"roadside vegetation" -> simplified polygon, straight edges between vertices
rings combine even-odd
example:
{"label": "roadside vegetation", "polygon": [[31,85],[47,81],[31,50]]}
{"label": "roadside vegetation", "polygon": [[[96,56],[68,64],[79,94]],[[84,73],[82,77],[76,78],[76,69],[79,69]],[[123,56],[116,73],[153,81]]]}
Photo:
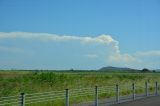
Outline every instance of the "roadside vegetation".
{"label": "roadside vegetation", "polygon": [[[62,91],[62,92],[64,96],[64,91],[67,87],[70,90],[78,89],[82,89],[86,88],[93,91],[93,95],[88,95],[86,90],[82,91],[87,93],[86,94],[86,95],[82,97],[83,96],[72,97],[72,94],[70,94],[70,104],[75,104],[89,101],[93,101],[95,97],[94,94],[94,89],[96,85],[100,88],[98,89],[106,92],[104,92],[99,93],[99,97],[100,99],[109,98],[115,96],[115,88],[111,91],[107,92],[105,91],[109,88],[104,88],[102,87],[109,86],[114,86],[118,84],[124,88],[124,89],[121,89],[120,95],[125,95],[130,94],[132,93],[131,88],[130,89],[131,90],[126,90],[125,88],[125,84],[130,86],[131,87],[132,81],[133,82],[137,85],[144,86],[145,82],[147,81],[147,82],[155,84],[156,81],[160,82],[160,73],[147,71],[146,70],[137,72],[117,71],[111,71],[107,72],[103,71],[77,71],[73,70],[67,71],[42,71],[37,70],[35,71],[22,71],[18,70],[0,71],[0,98],[15,95],[21,95],[19,94],[23,92],[26,94],[30,94],[47,92],[54,91]],[[64,99],[60,100],[52,101],[43,102],[27,105],[25,106],[64,106],[65,104]],[[134,91],[137,93],[143,93],[145,89],[141,87],[141,89]],[[150,92],[155,90],[153,88],[149,88]],[[11,105],[6,105],[9,106]]]}
{"label": "roadside vegetation", "polygon": [[64,72],[46,71],[17,71],[11,70],[13,71],[0,71],[0,97],[20,94],[21,92],[30,93],[45,92],[63,90],[67,88],[70,89],[83,88],[94,87],[95,85],[102,86],[114,85],[119,84],[130,83],[130,85],[133,81],[137,84],[143,84],[146,82],[144,81],[152,82],[159,81],[160,83],[160,73],[145,73],[139,72],[134,73],[124,72],[108,72],[82,71],[72,71],[68,72],[62,71]]}

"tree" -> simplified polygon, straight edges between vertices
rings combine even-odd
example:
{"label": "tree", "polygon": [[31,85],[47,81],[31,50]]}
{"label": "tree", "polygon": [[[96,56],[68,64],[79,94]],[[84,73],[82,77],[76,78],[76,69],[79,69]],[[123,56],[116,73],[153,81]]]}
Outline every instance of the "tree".
{"label": "tree", "polygon": [[155,73],[156,71],[155,70],[151,71]]}
{"label": "tree", "polygon": [[150,70],[146,68],[145,68],[140,71],[142,72],[150,72]]}

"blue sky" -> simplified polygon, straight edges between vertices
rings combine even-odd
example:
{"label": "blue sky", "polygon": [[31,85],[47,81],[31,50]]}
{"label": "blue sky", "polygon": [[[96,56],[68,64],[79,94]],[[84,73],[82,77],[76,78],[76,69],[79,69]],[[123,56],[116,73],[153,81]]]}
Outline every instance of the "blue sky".
{"label": "blue sky", "polygon": [[128,67],[141,69],[145,67],[147,68],[154,69],[160,68],[160,45],[159,41],[160,37],[160,0],[87,0],[1,0],[0,3],[0,69],[72,69],[97,69],[106,66]]}

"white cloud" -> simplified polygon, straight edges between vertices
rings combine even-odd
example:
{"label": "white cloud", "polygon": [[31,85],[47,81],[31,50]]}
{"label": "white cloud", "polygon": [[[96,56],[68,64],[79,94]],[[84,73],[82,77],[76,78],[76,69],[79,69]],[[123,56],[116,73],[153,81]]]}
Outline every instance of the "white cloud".
{"label": "white cloud", "polygon": [[97,58],[98,58],[98,55],[96,54],[85,54],[87,55],[83,55],[85,56],[92,59]]}
{"label": "white cloud", "polygon": [[136,58],[128,54],[113,54],[115,55],[110,55],[109,57],[110,61],[121,62],[132,62],[136,61]]}
{"label": "white cloud", "polygon": [[[143,57],[160,57],[160,51],[152,51],[142,52],[138,52],[132,55],[125,53],[127,54],[122,54],[119,47],[119,42],[111,37],[112,36],[103,34],[96,37],[92,37],[88,36],[84,37],[76,36],[61,35],[45,33],[39,33],[21,32],[0,32],[0,40],[7,39],[19,39],[34,40],[47,41],[60,42],[77,41],[83,44],[87,45],[96,44],[105,46],[109,48],[110,48],[109,51],[104,50],[104,51],[108,53],[106,53],[106,59],[108,63],[119,64],[129,66],[135,66],[140,65],[139,63],[147,64],[143,59]],[[93,52],[93,53],[84,55],[88,58],[105,58],[100,56],[102,55],[97,54]],[[14,51],[16,52],[21,50],[14,48],[13,49],[11,48],[0,47],[0,50],[9,51]],[[103,50],[101,51],[103,52]]]}
{"label": "white cloud", "polygon": [[72,36],[68,36],[64,35],[62,36],[54,34],[44,33],[37,33],[21,32],[0,32],[0,39],[14,39],[18,38],[23,39],[31,39],[44,40],[59,41],[68,41],[75,40],[80,41],[84,43],[93,43],[106,44],[117,43],[117,41],[113,39],[110,35],[101,35],[97,37],[84,37]]}
{"label": "white cloud", "polygon": [[160,51],[156,50],[158,51],[151,51],[141,52],[137,52],[135,55],[135,56],[140,57],[160,57]]}
{"label": "white cloud", "polygon": [[22,53],[24,51],[22,49],[14,47],[6,47],[0,46],[0,51],[4,51],[17,53]]}
{"label": "white cloud", "polygon": [[[120,61],[127,62],[136,60],[133,58],[135,57],[133,57],[128,54],[121,54],[119,48],[119,42],[111,37],[112,36],[103,34],[96,37],[92,37],[86,36],[88,37],[71,36],[61,35],[45,33],[38,33],[22,32],[0,32],[0,40],[5,39],[29,39],[40,40],[57,41],[61,42],[68,41],[78,41],[84,44],[97,44],[109,46],[112,49],[108,52],[110,52],[109,60],[112,61],[118,62]],[[88,57],[93,58],[97,57],[96,54],[92,55],[85,55]]]}
{"label": "white cloud", "polygon": [[88,37],[90,36],[85,37],[73,36],[59,35],[55,34],[43,33],[38,33],[22,32],[0,32],[0,40],[5,39],[30,39],[41,40],[56,41],[78,41],[84,44],[94,44],[109,45],[112,49],[113,51],[114,49],[114,52],[118,53],[120,52],[119,48],[118,41],[114,40],[110,35],[107,35],[103,34],[96,37]]}

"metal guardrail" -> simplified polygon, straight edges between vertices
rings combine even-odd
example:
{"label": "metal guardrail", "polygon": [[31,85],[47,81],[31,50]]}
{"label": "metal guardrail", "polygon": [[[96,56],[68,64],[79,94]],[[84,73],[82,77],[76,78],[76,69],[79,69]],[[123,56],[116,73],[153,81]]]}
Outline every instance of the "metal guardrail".
{"label": "metal guardrail", "polygon": [[[140,96],[147,97],[151,95],[157,96],[158,94],[158,83],[149,83],[147,82],[143,85],[137,85],[134,83],[130,84],[126,84],[120,85],[117,84],[113,86],[103,86],[101,87],[95,86],[95,88],[91,88],[73,89],[66,89],[61,91],[57,91],[38,93],[28,94],[22,93],[19,95],[12,96],[6,97],[0,97],[0,106],[28,106],[32,104],[48,102],[53,101],[61,100],[65,103],[62,105],[69,106],[73,98],[77,98],[87,96],[92,98],[90,102],[88,101],[84,101],[86,102],[85,104],[87,105],[91,104],[92,105],[97,106],[101,104],[103,100],[102,99],[106,99],[107,97],[108,101],[104,100],[104,102],[114,102],[111,104],[119,103],[126,99],[134,100],[139,98]],[[78,105],[78,104],[74,103],[71,104],[74,106],[74,104]],[[81,104],[85,105],[83,103],[79,103],[80,106]],[[109,101],[109,98],[113,98],[111,99]]]}

